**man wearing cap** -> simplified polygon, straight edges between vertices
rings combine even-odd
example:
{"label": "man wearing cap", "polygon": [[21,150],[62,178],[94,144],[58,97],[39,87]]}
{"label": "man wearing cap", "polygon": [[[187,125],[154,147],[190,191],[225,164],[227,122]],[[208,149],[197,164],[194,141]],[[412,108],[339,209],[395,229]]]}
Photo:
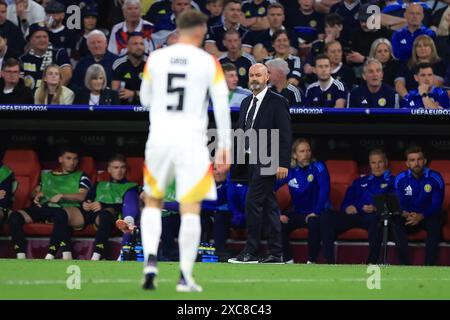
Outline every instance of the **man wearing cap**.
{"label": "man wearing cap", "polygon": [[78,33],[76,42],[74,50],[71,57],[77,61],[89,54],[89,50],[87,44],[87,37],[90,32],[96,29],[98,20],[98,11],[93,7],[84,7],[81,12],[82,16],[82,32]]}
{"label": "man wearing cap", "polygon": [[19,27],[25,37],[28,36],[30,26],[35,23],[42,22],[45,20],[45,11],[43,7],[34,1],[30,0],[14,0],[14,3],[8,7],[7,12],[7,19]]}
{"label": "man wearing cap", "polygon": [[[6,0],[0,0],[0,35],[4,37],[8,43],[8,47],[15,51],[20,55],[23,54],[24,48],[26,44],[25,40],[21,31],[17,26],[7,19],[7,8],[8,6]],[[18,56],[15,57],[18,58]]]}
{"label": "man wearing cap", "polygon": [[65,48],[69,56],[71,55],[71,51],[74,49],[75,43],[75,39],[76,35],[74,31],[69,29],[65,27],[63,23],[65,15],[65,6],[59,2],[51,0],[45,8],[47,15],[46,24],[49,29],[49,33],[50,41],[55,48]]}
{"label": "man wearing cap", "polygon": [[49,40],[49,32],[43,23],[38,24],[34,24],[30,26],[29,35],[30,49],[27,53],[20,57],[20,59],[24,76],[25,85],[32,89],[34,92],[40,85],[43,70],[50,64],[56,64],[60,67],[60,71],[62,80],[62,85],[67,86],[72,77],[72,67],[67,53],[64,48],[54,49]]}
{"label": "man wearing cap", "polygon": [[112,30],[108,46],[108,50],[114,54],[119,55],[125,55],[127,52],[128,35],[133,32],[139,32],[144,35],[145,51],[147,54],[155,49],[155,44],[152,35],[154,31],[153,24],[141,18],[141,5],[139,0],[125,0],[123,3],[122,9],[125,20],[115,25]]}
{"label": "man wearing cap", "polygon": [[359,24],[359,28],[353,31],[350,38],[350,50],[346,50],[346,48],[344,48],[347,63],[353,64],[360,65],[366,60],[369,55],[371,46],[374,41],[379,38],[390,38],[390,31],[383,27],[379,28],[371,28],[368,25],[368,21],[372,14],[369,2],[361,6],[359,10],[358,16]]}

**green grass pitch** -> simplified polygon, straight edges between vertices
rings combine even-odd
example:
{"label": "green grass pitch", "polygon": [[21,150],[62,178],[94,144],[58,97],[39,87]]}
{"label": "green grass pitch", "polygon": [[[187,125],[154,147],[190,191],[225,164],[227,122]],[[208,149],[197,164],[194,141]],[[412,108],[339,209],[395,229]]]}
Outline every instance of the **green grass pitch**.
{"label": "green grass pitch", "polygon": [[[142,267],[142,263],[107,261],[94,262],[88,261],[0,260],[0,299],[146,299],[150,300],[167,299],[183,300],[202,299],[225,300],[248,299],[253,300],[276,299],[288,300],[307,299],[450,299],[450,267],[414,267],[380,266],[380,289],[367,289],[367,278],[374,274],[367,273],[367,265],[302,265],[298,264],[278,265],[241,265],[222,263],[197,263],[195,267],[195,278],[203,287],[204,293],[175,293],[175,286],[179,275],[178,263],[159,263],[160,271],[157,291],[145,291],[140,288]],[[73,275],[68,268],[72,265],[79,266],[81,289],[68,289],[66,283],[69,276]]]}

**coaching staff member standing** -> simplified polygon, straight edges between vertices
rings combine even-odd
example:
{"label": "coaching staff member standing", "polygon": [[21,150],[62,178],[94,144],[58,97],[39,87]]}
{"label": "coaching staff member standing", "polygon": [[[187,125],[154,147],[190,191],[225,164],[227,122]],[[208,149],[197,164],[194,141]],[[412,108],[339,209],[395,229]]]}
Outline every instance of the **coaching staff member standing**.
{"label": "coaching staff member standing", "polygon": [[[262,64],[258,63],[251,66],[249,70],[249,87],[253,94],[245,98],[241,104],[239,118],[235,129],[243,129],[246,133],[250,128],[256,131],[256,141],[245,140],[237,143],[237,147],[243,147],[245,154],[245,166],[248,173],[248,190],[245,207],[247,223],[248,237],[245,248],[237,257],[228,260],[232,263],[255,263],[259,262],[270,263],[283,262],[282,253],[281,225],[274,190],[276,178],[281,179],[287,177],[290,160],[290,150],[292,133],[287,99],[267,89],[267,83],[269,79],[267,67]],[[273,164],[266,164],[260,153],[260,131],[267,130],[267,155],[271,158],[271,162],[278,157],[278,168],[269,173],[267,169]],[[264,259],[258,260],[257,253],[260,242],[263,221],[268,221],[268,237],[269,255]],[[270,141],[271,133],[275,129],[279,129],[279,141]],[[277,142],[279,146],[278,154],[271,154],[272,147],[276,151],[273,147]],[[238,170],[239,164],[234,166],[232,170]],[[235,149],[235,155],[243,151]],[[262,152],[263,157],[266,152]]]}

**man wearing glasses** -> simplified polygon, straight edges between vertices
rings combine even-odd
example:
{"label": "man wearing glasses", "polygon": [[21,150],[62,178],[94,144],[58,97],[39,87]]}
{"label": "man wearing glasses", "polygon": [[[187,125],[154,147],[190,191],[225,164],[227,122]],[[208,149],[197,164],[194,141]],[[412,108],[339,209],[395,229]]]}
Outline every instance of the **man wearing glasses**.
{"label": "man wearing glasses", "polygon": [[26,87],[23,80],[20,76],[20,64],[18,60],[14,58],[10,58],[2,62],[2,67],[0,83],[0,104],[34,104],[34,100],[33,95],[30,88]]}

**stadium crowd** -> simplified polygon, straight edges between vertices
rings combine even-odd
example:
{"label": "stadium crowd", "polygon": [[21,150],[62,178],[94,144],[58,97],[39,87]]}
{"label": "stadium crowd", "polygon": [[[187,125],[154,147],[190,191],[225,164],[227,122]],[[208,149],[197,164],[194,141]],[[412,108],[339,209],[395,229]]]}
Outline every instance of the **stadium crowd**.
{"label": "stadium crowd", "polygon": [[[189,7],[201,10],[209,16],[209,30],[203,47],[222,63],[230,94],[229,104],[237,107],[248,94],[248,69],[258,61],[267,65],[270,75],[270,88],[286,98],[291,106],[345,108],[449,108],[450,60],[450,1],[426,1],[300,0],[172,0],[152,1],[126,0],[104,1],[100,0],[70,1],[0,0],[0,104],[33,104],[138,105],[142,75],[147,57],[154,50],[177,42],[176,17]],[[325,163],[313,159],[309,140],[301,139],[294,141],[288,178],[280,182],[278,188],[287,183],[293,202],[292,208],[280,214],[283,230],[284,261],[293,261],[289,246],[289,232],[300,227],[308,228],[308,262],[315,263],[321,247],[327,263],[334,263],[334,241],[339,233],[355,226],[368,229],[370,249],[368,264],[378,261],[381,241],[380,216],[374,205],[373,195],[391,193],[399,195],[402,214],[394,220],[400,259],[403,264],[409,264],[407,233],[420,227],[428,230],[425,264],[435,264],[440,238],[445,184],[440,174],[428,168],[424,152],[418,147],[409,148],[405,154],[408,169],[395,177],[389,172],[386,153],[374,149],[369,155],[370,174],[357,179],[348,190],[340,208],[332,207],[329,199],[330,179]],[[90,181],[86,174],[77,170],[79,152],[72,149],[63,149],[58,157],[60,168],[55,172],[43,174],[33,196],[33,207],[11,211],[15,182],[12,171],[5,165],[0,165],[0,220],[9,224],[18,259],[25,258],[25,236],[22,228],[26,223],[52,221],[54,225],[46,258],[54,258],[57,250],[62,249],[64,258],[71,259],[70,230],[92,224],[98,226],[93,261],[104,257],[105,244],[115,220],[129,216],[130,225],[139,225],[139,186],[125,180],[124,156],[116,155],[108,162],[109,182]],[[237,227],[245,227],[244,202],[247,185],[224,176],[215,175],[219,197],[215,203],[204,203],[203,225],[206,231],[214,216],[214,240],[218,251],[224,251],[230,225]],[[74,29],[67,8],[75,4],[81,8],[81,29]],[[371,3],[378,5],[382,11],[379,28],[369,23]],[[174,222],[164,227],[163,236],[169,244]],[[176,219],[169,209],[165,219]],[[164,252],[166,259],[177,255],[170,252]]]}
{"label": "stadium crowd", "polygon": [[[178,37],[174,21],[181,12],[191,7],[203,11],[210,17],[208,33],[204,42],[204,49],[217,57],[222,64],[233,64],[236,70],[227,70],[229,88],[234,93],[237,89],[237,98],[230,94],[230,103],[239,106],[239,98],[247,89],[249,67],[256,62],[262,62],[271,67],[270,87],[287,98],[292,106],[314,107],[413,108],[449,108],[448,88],[450,81],[450,68],[448,63],[450,54],[449,33],[450,11],[447,0],[407,1],[313,0],[249,0],[166,0],[160,1],[118,0],[114,1],[90,0],[80,1],[62,0],[58,1],[0,0],[0,64],[2,72],[0,82],[0,103],[75,104],[97,105],[102,104],[139,104],[139,92],[144,65],[149,54],[155,49],[175,43]],[[380,25],[375,26],[371,14],[373,3],[381,8]],[[81,10],[80,29],[75,24],[71,5],[77,5]]]}

